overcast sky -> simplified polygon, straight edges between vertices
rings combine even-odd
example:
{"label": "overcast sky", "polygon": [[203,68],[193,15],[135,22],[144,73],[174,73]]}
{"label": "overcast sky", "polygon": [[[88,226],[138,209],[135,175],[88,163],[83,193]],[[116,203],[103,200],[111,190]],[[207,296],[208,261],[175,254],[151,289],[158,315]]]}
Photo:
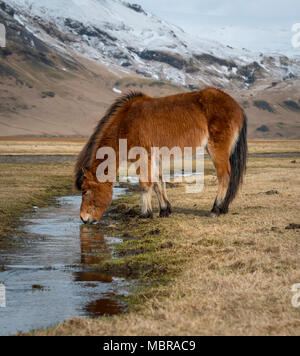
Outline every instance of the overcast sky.
{"label": "overcast sky", "polygon": [[300,23],[300,0],[252,0],[250,1],[240,0],[134,0],[130,1],[141,4],[146,9],[168,21],[183,28],[185,30],[203,37],[211,38],[236,47],[245,47],[254,50],[263,50],[287,52],[300,55],[300,48],[294,49],[291,44],[291,38],[293,34],[291,30],[293,24]]}

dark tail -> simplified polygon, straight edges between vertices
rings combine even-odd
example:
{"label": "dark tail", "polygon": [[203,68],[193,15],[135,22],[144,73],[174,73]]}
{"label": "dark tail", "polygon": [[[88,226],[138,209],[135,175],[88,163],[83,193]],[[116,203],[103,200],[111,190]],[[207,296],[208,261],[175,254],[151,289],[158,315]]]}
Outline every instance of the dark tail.
{"label": "dark tail", "polygon": [[247,137],[247,117],[244,111],[243,114],[243,126],[240,132],[239,137],[233,152],[230,157],[230,161],[231,171],[230,181],[226,196],[221,209],[222,213],[227,213],[230,204],[234,199],[238,191],[240,186],[243,182],[243,178],[246,171],[247,159],[248,152]]}

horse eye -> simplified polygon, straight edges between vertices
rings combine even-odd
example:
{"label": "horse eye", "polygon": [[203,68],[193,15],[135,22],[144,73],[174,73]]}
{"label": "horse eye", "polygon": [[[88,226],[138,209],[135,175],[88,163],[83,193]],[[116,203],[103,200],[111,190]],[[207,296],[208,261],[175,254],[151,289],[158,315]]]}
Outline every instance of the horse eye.
{"label": "horse eye", "polygon": [[84,190],[82,193],[82,195],[86,195],[87,194],[87,190]]}

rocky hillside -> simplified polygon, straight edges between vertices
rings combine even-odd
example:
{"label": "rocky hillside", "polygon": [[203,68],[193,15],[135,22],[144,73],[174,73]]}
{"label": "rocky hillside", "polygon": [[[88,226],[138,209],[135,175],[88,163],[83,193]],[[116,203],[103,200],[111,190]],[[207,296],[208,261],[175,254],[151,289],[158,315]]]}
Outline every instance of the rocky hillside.
{"label": "rocky hillside", "polygon": [[[124,90],[136,87],[153,95],[165,95],[184,90],[182,88],[167,82],[140,78],[140,76],[124,78],[124,74],[116,68],[112,74],[106,66],[86,59],[71,52],[61,51],[32,33],[28,28],[15,19],[14,9],[0,0],[0,23],[5,24],[7,35],[7,48],[0,48],[0,136],[88,136],[93,128],[108,106],[121,92],[120,86],[124,86]],[[119,83],[124,79],[124,85]]]}
{"label": "rocky hillside", "polygon": [[143,10],[141,6],[118,0],[87,0],[83,2],[72,0],[9,0],[5,1],[15,9],[14,18],[42,40],[56,46],[61,50],[67,52],[71,49],[89,59],[95,60],[111,68],[121,67],[125,73],[130,74],[136,73],[141,76],[157,79],[169,80],[181,85],[193,87],[201,87],[205,85],[212,85],[224,88],[247,88],[259,81],[268,79],[271,81],[288,79],[300,75],[300,65],[298,61],[282,55],[267,55],[260,53],[252,53],[244,49],[240,50],[194,36],[189,35],[182,30]]}
{"label": "rocky hillside", "polygon": [[87,0],[83,3],[73,0],[0,0],[0,23],[5,24],[7,31],[7,47],[0,50],[0,136],[31,135],[44,135],[87,136],[114,96],[129,89],[142,90],[151,95],[165,95],[182,91],[200,89],[210,85],[224,89],[236,97],[248,113],[250,120],[250,136],[261,138],[300,138],[299,125],[300,103],[300,62],[298,58],[291,58],[278,54],[253,53],[195,37],[143,10],[139,5],[117,0]]}

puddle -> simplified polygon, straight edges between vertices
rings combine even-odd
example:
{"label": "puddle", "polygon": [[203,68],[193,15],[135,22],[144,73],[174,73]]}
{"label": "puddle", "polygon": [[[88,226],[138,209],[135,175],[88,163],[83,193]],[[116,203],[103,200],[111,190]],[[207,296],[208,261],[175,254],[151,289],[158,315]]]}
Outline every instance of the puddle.
{"label": "puddle", "polygon": [[[15,334],[19,331],[26,332],[35,329],[51,327],[67,319],[74,317],[81,317],[96,318],[105,315],[113,315],[125,312],[126,307],[117,297],[128,293],[128,283],[125,279],[111,277],[92,270],[87,266],[101,263],[103,259],[112,258],[113,252],[113,244],[122,240],[102,235],[97,226],[84,226],[80,224],[79,211],[81,196],[72,196],[58,199],[59,206],[39,210],[33,217],[24,219],[25,224],[25,230],[29,237],[21,246],[11,246],[0,251],[0,266],[5,266],[5,271],[0,272],[0,281],[4,282],[6,290],[6,308],[0,308],[0,335],[8,335]],[[123,194],[126,190],[115,188],[115,198]]]}

